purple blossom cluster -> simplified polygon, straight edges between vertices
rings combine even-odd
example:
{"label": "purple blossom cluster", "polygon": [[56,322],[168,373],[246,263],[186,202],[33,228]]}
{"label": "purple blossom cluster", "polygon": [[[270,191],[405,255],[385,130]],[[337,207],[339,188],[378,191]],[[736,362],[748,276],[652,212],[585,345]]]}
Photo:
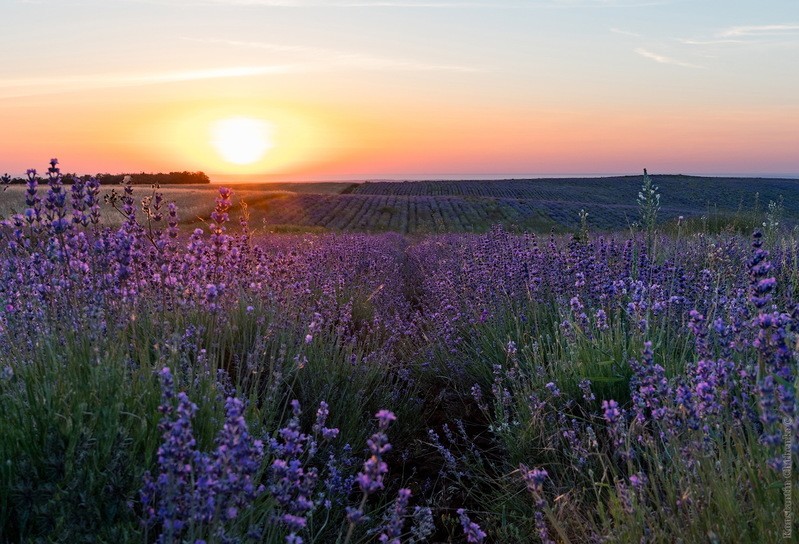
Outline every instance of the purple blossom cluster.
{"label": "purple blossom cluster", "polygon": [[[390,411],[384,409],[379,411],[375,416],[378,421],[378,431],[367,440],[369,455],[368,459],[364,462],[362,470],[356,475],[356,481],[362,493],[362,499],[358,507],[346,507],[347,517],[350,524],[347,540],[351,537],[354,527],[365,519],[364,507],[370,495],[374,494],[384,489],[384,477],[388,472],[388,466],[384,459],[384,455],[393,449],[387,438],[386,432],[390,423],[396,420],[396,416]],[[402,494],[401,499],[407,501],[410,495]]]}
{"label": "purple blossom cluster", "polygon": [[521,464],[519,468],[528,490],[534,498],[535,510],[534,516],[536,529],[540,540],[544,544],[554,544],[554,540],[550,537],[549,530],[545,520],[545,515],[544,510],[548,507],[547,502],[544,496],[544,484],[549,476],[546,470],[537,468],[532,470]]}
{"label": "purple blossom cluster", "polygon": [[216,449],[210,453],[200,452],[191,426],[198,407],[183,392],[175,393],[174,378],[169,368],[164,368],[160,373],[163,401],[158,410],[163,414],[159,427],[162,432],[163,443],[158,450],[158,474],[145,473],[140,498],[145,514],[145,522],[148,527],[158,529],[158,542],[180,541],[187,534],[195,535],[207,533],[224,534],[225,526],[233,521],[265,490],[255,482],[264,454],[262,441],[251,438],[243,414],[243,402],[230,396],[225,403],[226,420],[216,439]]}
{"label": "purple blossom cluster", "polygon": [[[320,477],[318,467],[306,465],[315,455],[319,447],[318,440],[329,441],[335,439],[339,433],[339,429],[325,427],[330,412],[326,402],[321,402],[317,413],[312,435],[303,433],[300,424],[301,407],[297,400],[291,401],[292,417],[286,425],[277,432],[277,437],[271,440],[270,451],[273,458],[269,473],[269,491],[279,505],[274,515],[274,521],[286,527],[288,531],[286,541],[295,544],[300,544],[304,541],[300,535],[307,525],[307,518],[317,506],[314,496]],[[342,485],[340,474],[332,458],[328,466],[329,475],[324,487],[330,494],[325,500],[326,506],[330,508],[330,501],[336,491],[347,493],[350,489],[336,489],[336,484]],[[345,481],[351,485],[352,480]]]}
{"label": "purple blossom cluster", "polygon": [[468,515],[465,509],[461,508],[457,510],[457,512],[461,526],[466,537],[467,542],[472,543],[482,543],[485,539],[487,535],[476,522],[473,522]]}
{"label": "purple blossom cluster", "polygon": [[[349,477],[343,476],[341,462],[331,455],[324,474],[315,463],[320,441],[329,442],[338,436],[340,430],[326,426],[329,408],[326,402],[321,402],[310,434],[303,433],[300,425],[301,407],[297,400],[291,402],[292,416],[288,423],[276,432],[266,452],[262,442],[251,437],[243,415],[244,404],[231,396],[225,402],[226,419],[215,441],[215,449],[207,454],[199,450],[191,425],[198,408],[184,392],[175,393],[175,380],[169,368],[160,371],[163,401],[159,408],[163,418],[159,425],[164,440],[158,450],[158,474],[145,473],[140,496],[147,528],[157,530],[158,542],[171,542],[204,536],[230,540],[234,535],[227,530],[251,507],[256,499],[266,494],[276,504],[267,524],[285,528],[285,543],[302,544],[310,516],[320,507],[330,510],[334,500],[347,501],[353,490],[358,489],[364,494],[359,506],[346,508],[351,527],[368,519],[365,513],[366,499],[384,489],[384,478],[389,469],[382,457],[392,449],[385,433],[389,424],[397,418],[389,410],[380,410],[376,415],[378,430],[367,442],[370,455],[357,475]],[[379,541],[399,543],[408,514],[411,490],[402,488],[399,492],[380,534]],[[263,533],[263,527],[247,526],[247,534],[255,538]],[[262,473],[266,457],[271,458],[266,472]]]}
{"label": "purple blossom cluster", "polygon": [[417,331],[419,315],[415,303],[406,296],[405,239],[389,234],[376,238],[362,235],[309,237],[275,236],[254,242],[244,214],[237,228],[230,228],[230,212],[237,204],[230,189],[221,187],[208,227],[181,234],[176,203],[166,201],[157,187],[143,197],[138,207],[130,179],[106,195],[105,205],[123,219],[118,228],[101,219],[100,182],[95,178],[75,179],[68,193],[55,158],[43,181],[34,169],[28,172],[24,211],[0,222],[4,260],[0,263],[1,293],[9,332],[31,345],[42,330],[33,330],[25,323],[61,323],[102,333],[110,327],[122,328],[133,315],[158,311],[213,312],[223,324],[228,310],[238,306],[240,300],[269,301],[285,328],[306,327],[309,338],[334,334],[352,345],[378,334],[383,338],[364,359],[395,358],[396,347]]}
{"label": "purple blossom cluster", "polygon": [[[535,236],[513,236],[498,229],[481,238],[441,237],[415,248],[420,261],[434,264],[425,284],[439,308],[447,308],[446,314],[439,311],[427,325],[434,327],[451,353],[468,354],[472,350],[485,350],[485,340],[475,341],[475,329],[493,332],[484,322],[510,315],[517,330],[527,327],[525,308],[554,306],[560,310],[559,341],[550,353],[576,353],[604,349],[607,337],[621,333],[614,341],[635,338],[639,355],[619,367],[631,372],[619,397],[610,396],[601,378],[594,384],[577,370],[548,370],[537,343],[497,338],[492,380],[470,386],[472,399],[489,420],[488,429],[512,451],[525,426],[541,430],[536,449],[558,452],[557,467],[567,458],[575,469],[596,475],[596,460],[608,454],[616,462],[622,477],[615,485],[624,511],[630,514],[642,503],[650,477],[655,452],[667,457],[678,452],[682,464],[695,472],[700,463],[717,457],[732,433],[758,438],[773,454],[770,464],[777,471],[784,469],[784,444],[792,444],[795,457],[799,438],[796,423],[796,302],[791,293],[779,290],[780,285],[794,285],[791,263],[793,248],[774,248],[780,255],[772,260],[756,233],[750,259],[746,245],[735,240],[703,241],[681,248],[690,252],[651,260],[640,241],[597,238],[561,246],[551,237],[543,252]],[[525,483],[540,497],[534,500],[534,519],[541,541],[550,541],[538,474],[524,469]],[[467,472],[458,456],[431,434],[433,446],[439,451],[444,470],[454,481]],[[689,340],[677,355],[663,350],[663,334]],[[567,376],[575,373],[571,384],[548,379],[553,375]],[[464,373],[463,367],[454,366],[452,373]],[[490,398],[482,392],[490,382]]]}

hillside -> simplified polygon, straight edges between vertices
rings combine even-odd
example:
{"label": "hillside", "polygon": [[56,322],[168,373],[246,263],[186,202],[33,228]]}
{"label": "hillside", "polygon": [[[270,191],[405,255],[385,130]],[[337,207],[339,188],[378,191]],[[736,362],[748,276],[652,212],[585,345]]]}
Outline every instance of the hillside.
{"label": "hillside", "polygon": [[[642,176],[489,181],[440,181],[340,183],[267,183],[234,185],[232,214],[237,214],[242,202],[246,204],[252,227],[269,231],[329,230],[338,231],[396,231],[406,233],[483,232],[497,223],[511,229],[528,231],[571,230],[578,226],[580,210],[586,210],[589,229],[605,231],[629,228],[639,217],[637,199]],[[762,222],[770,202],[783,206],[776,214],[789,224],[799,220],[799,180],[791,179],[702,177],[676,175],[656,175],[651,177],[661,195],[659,219],[667,224],[682,216],[689,222],[715,222],[720,229],[732,222],[741,225]],[[194,185],[190,186],[166,186],[161,189],[166,201],[176,201],[185,224],[198,224],[208,218],[213,206],[217,185]],[[24,208],[24,192],[22,186],[15,186],[0,194],[0,214],[20,213]],[[139,198],[151,192],[139,187],[134,191]]]}
{"label": "hillside", "polygon": [[[271,197],[249,203],[253,214],[271,225],[295,224],[339,230],[393,230],[410,233],[429,232],[462,232],[483,231],[496,223],[527,230],[574,229],[579,222],[580,210],[587,210],[589,227],[601,230],[615,230],[629,227],[638,217],[637,198],[641,183],[641,175],[603,178],[559,178],[526,180],[476,181],[367,182],[350,188],[347,194],[308,195],[284,194],[278,201]],[[799,216],[799,180],[789,179],[701,177],[676,175],[651,176],[661,195],[661,221],[671,221],[682,215],[686,218],[747,216],[764,214],[769,202],[782,203],[785,220],[796,220]]]}

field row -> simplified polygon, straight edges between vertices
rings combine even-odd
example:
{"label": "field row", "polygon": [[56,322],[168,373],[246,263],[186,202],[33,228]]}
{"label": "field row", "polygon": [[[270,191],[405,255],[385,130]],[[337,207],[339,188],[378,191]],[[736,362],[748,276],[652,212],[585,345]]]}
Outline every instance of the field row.
{"label": "field row", "polygon": [[[498,223],[517,230],[538,231],[573,229],[578,226],[580,209],[588,212],[588,226],[594,230],[626,229],[639,219],[637,200],[640,183],[638,176],[617,178],[508,181],[376,182],[360,184],[262,184],[233,186],[233,211],[236,216],[241,202],[246,204],[252,227],[270,230],[314,228],[341,231],[393,231],[406,233],[481,232]],[[668,221],[680,216],[693,217],[747,213],[762,223],[770,202],[782,202],[783,210],[773,215],[790,223],[799,217],[799,183],[792,180],[698,178],[683,176],[659,176],[654,179],[662,198],[659,220]],[[175,201],[184,225],[200,225],[209,218],[217,186],[169,186],[161,188],[164,203]],[[12,186],[0,194],[0,216],[9,217],[25,211],[24,186]],[[123,218],[102,198],[120,190],[116,187],[103,187],[100,193],[103,225],[118,226]],[[134,194],[137,199],[153,194],[150,187],[135,187]]]}
{"label": "field row", "polygon": [[[568,202],[486,198],[474,199],[459,197],[423,197],[384,195],[328,195],[272,194],[246,202],[251,215],[251,223],[265,226],[284,225],[303,225],[335,230],[378,231],[394,231],[407,233],[456,232],[482,232],[495,223],[527,229],[544,230],[554,227],[574,228],[579,223],[579,213],[583,205]],[[600,229],[624,228],[637,219],[638,211],[636,205],[594,205],[589,219],[592,227]],[[675,216],[680,210],[672,210]]]}
{"label": "field row", "polygon": [[[641,184],[641,176],[621,176],[604,178],[561,178],[524,180],[476,181],[366,182],[358,186],[352,191],[357,194],[417,196],[450,196],[525,199],[579,203],[586,207],[597,204],[635,203]],[[772,200],[776,202],[783,196],[786,212],[799,214],[799,181],[784,179],[704,177],[663,175],[652,177],[654,184],[659,187],[664,205],[702,213],[715,206],[726,209],[749,208],[755,205],[756,198],[764,208]]]}

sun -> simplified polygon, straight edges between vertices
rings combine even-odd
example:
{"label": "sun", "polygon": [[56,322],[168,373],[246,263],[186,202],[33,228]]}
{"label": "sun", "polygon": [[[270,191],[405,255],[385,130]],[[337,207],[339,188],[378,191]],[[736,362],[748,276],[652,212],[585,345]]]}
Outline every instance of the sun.
{"label": "sun", "polygon": [[226,118],[215,121],[211,126],[211,144],[221,157],[228,162],[239,165],[248,165],[258,161],[273,147],[272,134],[272,127],[270,123],[259,119],[239,116]]}

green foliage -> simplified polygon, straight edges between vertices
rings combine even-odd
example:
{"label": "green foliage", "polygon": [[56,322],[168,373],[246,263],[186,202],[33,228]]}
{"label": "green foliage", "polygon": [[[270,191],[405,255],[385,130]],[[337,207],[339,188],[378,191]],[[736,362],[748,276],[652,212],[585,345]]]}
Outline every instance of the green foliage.
{"label": "green foliage", "polygon": [[[47,541],[60,542],[143,542],[138,494],[145,470],[154,470],[162,434],[159,430],[161,390],[155,373],[166,365],[173,370],[177,389],[186,392],[199,406],[193,429],[200,449],[207,452],[224,420],[225,384],[249,401],[246,414],[254,436],[275,432],[290,416],[289,400],[299,399],[309,429],[320,401],[326,400],[330,408],[329,426],[340,428],[337,451],[345,444],[362,445],[374,430],[369,424],[377,410],[393,405],[400,422],[391,429],[392,440],[409,443],[419,417],[418,386],[387,370],[391,363],[374,358],[380,331],[364,331],[356,344],[326,328],[307,341],[307,323],[286,321],[268,302],[242,299],[239,311],[223,315],[197,311],[158,312],[142,306],[129,317],[127,326],[103,339],[84,330],[56,330],[43,334],[35,346],[0,356],[0,368],[10,369],[0,381],[0,460],[0,524],[3,542]],[[266,516],[272,506],[264,502],[254,516]],[[362,311],[368,311],[368,293],[363,295]],[[329,530],[320,526],[321,541],[329,536]],[[361,454],[356,448],[354,470]]]}
{"label": "green foliage", "polygon": [[[767,471],[767,449],[757,442],[758,429],[730,426],[707,436],[708,430],[686,431],[671,443],[645,442],[636,459],[621,463],[602,444],[600,405],[605,398],[628,403],[631,369],[623,362],[639,357],[645,339],[654,339],[655,360],[666,368],[667,376],[680,376],[685,362],[694,359],[692,340],[678,334],[669,317],[653,318],[645,332],[621,314],[610,316],[608,329],[582,325],[569,316],[558,312],[554,305],[538,305],[535,312],[507,314],[483,326],[468,327],[469,340],[455,353],[438,353],[439,372],[447,372],[447,362],[454,358],[465,367],[466,374],[450,383],[464,400],[474,396],[474,384],[483,392],[478,407],[484,426],[470,435],[453,433],[444,444],[456,461],[447,471],[449,494],[463,493],[486,511],[485,529],[499,541],[536,542],[533,501],[523,499],[525,492],[518,466],[546,466],[558,484],[547,492],[550,501],[545,510],[549,526],[562,542],[583,542],[595,534],[608,534],[613,542],[668,541],[679,535],[687,541],[747,542],[776,541],[782,536],[782,499],[779,475]],[[564,419],[592,422],[599,442],[587,460],[577,459],[562,434]],[[698,458],[685,455],[684,444],[705,439],[707,451]],[[595,399],[587,402],[577,384],[583,379],[590,379]],[[644,469],[650,478],[636,491],[630,481]]]}
{"label": "green foliage", "polygon": [[158,441],[156,426],[159,395],[146,367],[132,369],[120,344],[111,342],[95,346],[79,335],[66,333],[61,337],[45,336],[27,355],[27,362],[13,366],[13,378],[0,382],[0,397],[3,409],[0,413],[0,459],[4,460],[0,478],[0,518],[10,540],[27,541],[45,537],[61,542],[127,540],[138,533],[138,515],[128,504],[135,499],[147,457],[152,458]]}

